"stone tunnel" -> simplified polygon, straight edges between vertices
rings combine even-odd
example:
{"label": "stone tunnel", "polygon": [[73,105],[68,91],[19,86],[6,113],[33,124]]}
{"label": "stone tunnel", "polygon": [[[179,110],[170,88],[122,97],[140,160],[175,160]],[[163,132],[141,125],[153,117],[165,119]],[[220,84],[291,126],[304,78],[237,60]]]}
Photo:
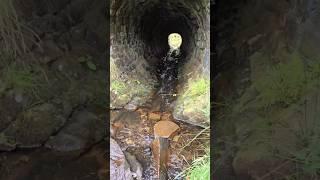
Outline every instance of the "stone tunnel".
{"label": "stone tunnel", "polygon": [[111,108],[118,108],[124,107],[129,104],[137,106],[142,105],[151,98],[152,94],[160,85],[157,70],[162,68],[161,65],[162,58],[166,55],[169,49],[168,42],[168,35],[171,33],[178,33],[182,36],[183,42],[181,46],[182,57],[177,67],[178,71],[177,93],[178,97],[174,110],[177,119],[182,119],[197,125],[204,125],[203,118],[189,118],[193,112],[188,111],[188,105],[184,104],[184,99],[178,94],[183,94],[192,82],[196,82],[200,79],[209,79],[210,73],[210,49],[209,45],[210,39],[210,25],[209,0],[194,1],[190,0],[186,1],[179,0],[175,1],[159,1],[155,0],[149,1],[136,1],[122,0],[120,1],[111,1],[111,15],[110,19],[111,31],[111,45],[110,49],[111,53]]}

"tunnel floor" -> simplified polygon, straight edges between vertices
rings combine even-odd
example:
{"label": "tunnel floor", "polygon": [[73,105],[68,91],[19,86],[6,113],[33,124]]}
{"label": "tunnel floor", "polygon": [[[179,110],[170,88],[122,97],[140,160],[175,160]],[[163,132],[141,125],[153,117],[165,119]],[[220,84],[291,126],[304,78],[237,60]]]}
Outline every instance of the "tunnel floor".
{"label": "tunnel floor", "polygon": [[153,127],[160,120],[167,120],[175,122],[180,128],[178,135],[176,135],[170,143],[170,149],[169,147],[170,154],[168,164],[168,172],[167,172],[169,179],[184,179],[177,177],[182,171],[186,169],[193,159],[195,154],[202,153],[198,151],[198,147],[203,144],[203,140],[198,139],[189,144],[193,137],[204,129],[187,124],[173,120],[171,111],[154,111],[154,109],[159,108],[162,100],[157,94],[152,101],[152,106],[146,107],[142,107],[133,112],[124,110],[113,111],[111,115],[115,118],[113,125],[113,131],[116,132],[113,137],[119,144],[122,149],[125,153],[127,152],[135,156],[142,166],[142,178],[147,180],[150,179],[157,178],[156,173],[156,163],[152,155],[152,141],[154,140]]}
{"label": "tunnel floor", "polygon": [[[153,97],[144,105],[133,111],[129,111],[124,109],[115,111],[111,111],[111,117],[113,122],[112,127],[112,136],[119,144],[124,154],[128,153],[136,157],[141,164],[141,169],[136,171],[138,177],[141,177],[146,180],[158,178],[156,169],[157,165],[157,162],[153,155],[153,141],[155,140],[154,129],[155,124],[159,121],[171,121],[177,124],[180,128],[179,133],[170,140],[170,145],[168,149],[169,157],[167,164],[167,179],[184,179],[181,173],[192,163],[195,154],[202,154],[203,152],[198,148],[207,140],[199,138],[193,141],[194,137],[203,130],[202,128],[178,121],[174,119],[172,114],[173,108],[173,104],[177,97],[178,73],[178,62],[184,60],[182,56],[175,56],[173,58],[168,55],[162,59],[162,60],[158,67],[158,77],[160,86],[154,93]],[[139,167],[136,162],[135,164],[130,166]]]}

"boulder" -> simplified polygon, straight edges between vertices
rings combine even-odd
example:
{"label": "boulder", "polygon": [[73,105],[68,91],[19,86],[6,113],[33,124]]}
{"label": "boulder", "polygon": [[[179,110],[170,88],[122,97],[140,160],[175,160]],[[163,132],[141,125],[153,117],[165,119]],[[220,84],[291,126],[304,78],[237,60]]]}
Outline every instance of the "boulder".
{"label": "boulder", "polygon": [[69,151],[80,150],[91,146],[99,141],[101,141],[105,135],[105,128],[103,119],[99,119],[96,115],[88,111],[84,110],[82,111],[77,111],[72,117],[68,123],[57,135],[52,137],[46,142],[45,146],[52,149],[60,151]]}
{"label": "boulder", "polygon": [[110,178],[111,176],[113,180],[133,180],[133,175],[131,171],[130,172],[130,168],[129,164],[126,159],[125,156],[120,147],[114,139],[110,138]]}
{"label": "boulder", "polygon": [[[29,148],[40,147],[50,136],[52,134],[58,131],[64,124],[67,118],[61,115],[61,110],[56,106],[52,104],[46,103],[34,107],[24,112],[19,114],[14,122],[9,125],[3,132],[2,139],[0,142],[0,147],[8,147],[9,144],[12,150],[17,147],[24,148]],[[7,150],[5,148],[0,150]]]}

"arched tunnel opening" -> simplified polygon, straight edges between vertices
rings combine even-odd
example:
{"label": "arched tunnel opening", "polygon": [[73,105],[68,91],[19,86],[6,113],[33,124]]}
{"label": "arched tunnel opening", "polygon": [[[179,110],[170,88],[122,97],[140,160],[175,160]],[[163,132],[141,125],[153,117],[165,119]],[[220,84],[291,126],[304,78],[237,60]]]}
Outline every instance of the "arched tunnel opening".
{"label": "arched tunnel opening", "polygon": [[[178,71],[177,77],[172,77],[177,80],[175,85],[184,85],[189,77],[184,76],[191,73],[196,76],[205,73],[209,74],[209,57],[208,53],[209,49],[209,1],[204,0],[202,1],[134,1],[119,1],[111,3],[111,56],[115,61],[116,67],[122,72],[136,70],[140,72],[137,78],[144,79],[146,75],[161,87],[161,75],[167,67],[168,63],[163,63],[165,58],[168,54],[169,50],[168,39],[169,34],[173,33],[177,33],[181,35],[183,40],[180,50],[180,55],[175,65],[170,64],[170,68]],[[145,84],[150,84],[147,79]]]}
{"label": "arched tunnel opening", "polygon": [[[209,0],[194,1],[190,0],[162,1],[155,0],[143,1],[135,1],[123,0],[121,1],[111,1],[111,36],[110,49],[111,85],[110,89],[111,105],[111,123],[116,130],[119,123],[124,125],[133,134],[137,133],[137,129],[152,129],[143,133],[145,138],[139,141],[133,140],[136,147],[130,147],[123,151],[132,154],[140,161],[143,167],[142,177],[146,179],[158,178],[162,179],[175,178],[186,166],[182,156],[175,154],[175,149],[181,145],[183,141],[171,141],[167,133],[164,139],[159,134],[172,132],[172,139],[176,132],[169,131],[180,129],[179,133],[182,137],[187,131],[198,132],[209,126],[209,105],[210,47],[210,24]],[[173,32],[181,35],[182,43],[179,49],[168,45],[168,38]],[[126,147],[128,137],[120,132],[112,137],[122,147]],[[135,117],[142,114],[141,119],[134,121]],[[193,152],[196,148],[192,146],[187,150]],[[193,108],[196,102],[199,108]],[[190,92],[195,93],[190,98]],[[158,122],[165,122],[158,126]],[[202,144],[198,140],[196,145]],[[177,145],[168,145],[169,142]],[[182,155],[188,152],[183,150]],[[144,122],[149,120],[148,125]]]}
{"label": "arched tunnel opening", "polygon": [[[167,94],[174,95],[179,94],[179,87],[185,86],[190,78],[195,78],[201,76],[209,77],[210,68],[209,63],[209,42],[210,38],[209,33],[209,1],[204,0],[202,1],[145,1],[141,2],[137,1],[123,1],[111,2],[111,76],[114,75],[111,79],[119,79],[120,76],[125,79],[134,78],[147,87],[145,91],[155,91],[154,87],[161,87],[164,83],[160,83],[164,73],[170,73],[175,71],[178,73],[173,73],[173,77],[168,77],[170,81],[175,80],[172,84],[172,89],[178,87],[176,91],[171,91]],[[164,63],[169,51],[168,36],[171,33],[177,33],[181,35],[183,40],[180,50],[180,56],[175,58],[178,63]],[[117,95],[113,94],[111,90],[111,107],[116,108],[120,108],[131,102],[136,105],[140,105],[151,98],[146,96],[142,98],[137,92],[133,92],[125,99],[116,101]],[[169,67],[173,71],[166,71]],[[113,73],[112,69],[117,69]]]}
{"label": "arched tunnel opening", "polygon": [[191,17],[187,17],[188,12],[187,10],[181,11],[184,9],[175,7],[173,8],[168,5],[168,4],[162,3],[160,5],[156,5],[146,10],[146,12],[142,15],[142,19],[139,25],[141,29],[141,33],[140,31],[142,41],[146,44],[146,58],[151,59],[155,58],[159,62],[149,62],[154,65],[158,65],[162,58],[166,55],[169,50],[168,42],[167,37],[172,33],[178,33],[182,36],[183,42],[181,48],[181,52],[186,58],[194,48],[194,44],[191,43],[195,41],[194,40],[195,29],[199,28],[199,25],[191,22]]}

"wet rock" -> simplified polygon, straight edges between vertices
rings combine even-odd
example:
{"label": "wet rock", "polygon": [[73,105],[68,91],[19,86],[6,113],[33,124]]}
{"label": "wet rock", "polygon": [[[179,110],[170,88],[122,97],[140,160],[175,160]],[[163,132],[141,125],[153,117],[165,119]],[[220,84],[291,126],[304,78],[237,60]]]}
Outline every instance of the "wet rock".
{"label": "wet rock", "polygon": [[120,147],[114,139],[110,138],[110,177],[112,177],[112,180],[134,180],[133,175],[130,169],[130,166],[125,157],[125,156]]}
{"label": "wet rock", "polygon": [[12,121],[14,120],[18,113],[22,110],[22,106],[20,103],[16,102],[15,97],[8,95],[7,96],[0,98],[0,132],[9,126]]}
{"label": "wet rock", "polygon": [[161,120],[171,120],[172,118],[172,114],[170,113],[162,113],[161,118]]}
{"label": "wet rock", "polygon": [[151,111],[160,111],[161,109],[161,105],[162,97],[161,96],[157,96],[156,98],[152,100],[151,105]]}
{"label": "wet rock", "polygon": [[196,119],[190,118],[199,115],[197,116],[201,115],[200,116],[203,114],[197,114],[189,111],[185,112],[174,111],[173,114],[173,118],[176,120],[184,122],[192,125],[197,126],[204,128],[208,127],[208,122],[203,121],[204,118]]}
{"label": "wet rock", "polygon": [[45,145],[47,147],[55,150],[62,151],[70,151],[79,150],[90,147],[90,146],[99,141],[102,140],[105,135],[105,128],[103,119],[100,119],[94,114],[85,110],[83,111],[78,111],[74,113],[74,114],[66,126],[55,136],[51,137]]}
{"label": "wet rock", "polygon": [[115,119],[116,121],[119,114],[119,111],[111,110],[110,113],[110,123],[112,124],[114,121],[115,123]]}
{"label": "wet rock", "polygon": [[150,112],[148,115],[148,119],[152,121],[159,121],[161,118],[161,114],[157,112]]}
{"label": "wet rock", "polygon": [[[52,133],[56,132],[60,128],[62,127],[67,118],[60,115],[60,110],[53,104],[46,103],[32,108],[18,115],[17,119],[12,123],[3,131],[3,136],[7,138],[1,142],[0,141],[0,146],[8,147],[8,144],[11,148],[14,147],[29,148],[38,147],[48,139]],[[6,150],[5,148],[0,150]]]}
{"label": "wet rock", "polygon": [[140,164],[135,156],[127,152],[124,152],[126,159],[130,165],[130,167],[133,177],[137,180],[142,180],[142,175],[143,169],[141,164]]}
{"label": "wet rock", "polygon": [[120,122],[116,122],[112,124],[110,128],[110,133],[112,137],[115,137],[118,131],[119,131],[124,128],[124,124]]}
{"label": "wet rock", "polygon": [[179,130],[179,126],[173,122],[171,121],[159,121],[154,127],[154,133],[155,137],[169,138],[175,135],[175,133]]}
{"label": "wet rock", "polygon": [[130,111],[134,111],[138,108],[137,105],[134,104],[130,102],[131,103],[129,103],[125,106],[123,107],[126,109]]}
{"label": "wet rock", "polygon": [[124,124],[134,124],[138,125],[140,122],[140,115],[139,113],[135,111],[130,111],[123,110],[119,111],[117,113],[111,114],[111,118],[113,121],[114,122],[120,122]]}

